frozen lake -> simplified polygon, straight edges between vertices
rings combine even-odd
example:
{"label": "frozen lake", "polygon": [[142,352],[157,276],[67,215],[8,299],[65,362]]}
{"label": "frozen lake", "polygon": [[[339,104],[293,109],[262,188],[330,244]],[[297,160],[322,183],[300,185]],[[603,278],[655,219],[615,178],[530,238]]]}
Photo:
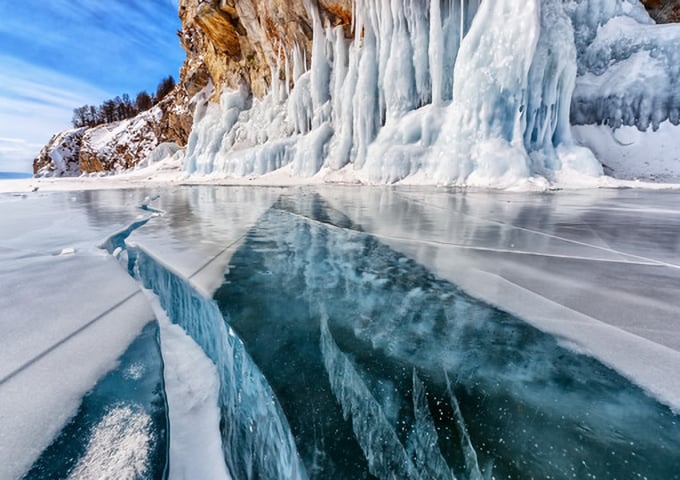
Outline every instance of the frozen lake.
{"label": "frozen lake", "polygon": [[99,478],[109,473],[122,478],[487,478],[679,478],[680,402],[680,193],[614,190],[539,193],[460,192],[426,188],[288,187],[188,187],[0,195],[0,442],[0,478]]}

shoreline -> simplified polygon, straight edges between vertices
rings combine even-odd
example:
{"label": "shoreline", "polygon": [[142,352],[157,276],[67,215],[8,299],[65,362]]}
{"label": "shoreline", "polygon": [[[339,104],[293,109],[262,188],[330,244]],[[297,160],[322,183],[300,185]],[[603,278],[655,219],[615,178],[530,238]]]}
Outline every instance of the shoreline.
{"label": "shoreline", "polygon": [[25,194],[37,192],[75,191],[121,189],[150,187],[197,186],[219,186],[223,187],[242,186],[267,187],[340,186],[371,188],[396,188],[405,187],[455,191],[532,193],[579,190],[616,189],[631,189],[665,191],[673,191],[680,190],[680,183],[657,183],[640,180],[622,180],[607,176],[593,177],[568,173],[559,176],[552,183],[542,177],[532,177],[507,185],[439,185],[429,182],[425,179],[417,179],[390,184],[374,184],[361,181],[353,172],[346,168],[339,171],[323,171],[312,177],[293,176],[286,167],[274,172],[258,177],[233,177],[213,175],[189,175],[177,169],[168,170],[160,163],[152,166],[123,173],[101,176],[0,178],[0,194]]}

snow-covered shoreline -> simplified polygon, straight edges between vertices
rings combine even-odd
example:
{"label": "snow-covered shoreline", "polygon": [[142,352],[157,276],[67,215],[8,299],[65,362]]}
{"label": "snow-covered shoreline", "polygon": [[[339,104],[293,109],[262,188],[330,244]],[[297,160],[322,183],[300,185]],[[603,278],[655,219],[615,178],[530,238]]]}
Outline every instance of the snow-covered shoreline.
{"label": "snow-covered shoreline", "polygon": [[26,194],[41,191],[71,191],[120,189],[149,187],[196,186],[203,185],[226,186],[288,187],[322,185],[342,185],[362,188],[419,187],[429,189],[442,189],[455,188],[461,190],[530,192],[610,188],[614,189],[627,188],[636,188],[648,190],[680,190],[680,183],[660,183],[638,180],[624,180],[606,176],[592,177],[572,172],[562,172],[552,184],[543,179],[531,177],[501,189],[491,184],[485,187],[477,186],[463,186],[433,185],[416,177],[389,185],[364,183],[356,177],[350,167],[336,172],[323,171],[312,177],[302,177],[294,175],[289,166],[263,176],[239,177],[215,174],[209,175],[188,175],[175,167],[160,162],[149,167],[114,175],[69,177],[36,177],[20,179],[9,179],[0,181],[0,193]]}

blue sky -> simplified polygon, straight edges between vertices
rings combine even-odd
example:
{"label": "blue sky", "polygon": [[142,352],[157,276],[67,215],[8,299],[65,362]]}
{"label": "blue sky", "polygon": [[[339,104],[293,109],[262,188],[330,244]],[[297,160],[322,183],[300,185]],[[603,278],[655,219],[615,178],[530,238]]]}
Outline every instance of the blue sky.
{"label": "blue sky", "polygon": [[98,104],[107,99],[127,92],[132,98],[141,90],[153,92],[161,79],[171,73],[177,80],[184,55],[175,32],[182,27],[177,16],[177,0],[23,0],[0,2],[0,123],[0,171],[30,171],[33,158],[55,132],[69,128],[73,109],[85,104]]}

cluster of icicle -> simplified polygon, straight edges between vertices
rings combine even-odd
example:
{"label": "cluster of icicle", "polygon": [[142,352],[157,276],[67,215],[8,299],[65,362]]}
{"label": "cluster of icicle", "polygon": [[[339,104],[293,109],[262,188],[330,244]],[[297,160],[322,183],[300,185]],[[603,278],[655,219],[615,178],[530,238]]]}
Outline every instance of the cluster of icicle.
{"label": "cluster of icicle", "polygon": [[448,0],[425,2],[418,0],[356,0],[353,15],[354,38],[346,39],[343,29],[324,26],[315,5],[307,6],[313,23],[313,45],[309,64],[299,48],[281,54],[283,59],[272,67],[273,85],[265,99],[253,99],[246,88],[223,92],[221,102],[198,111],[188,147],[185,168],[191,174],[216,174],[222,176],[259,176],[286,167],[291,175],[307,177],[341,172],[366,183],[414,183],[505,187],[532,177],[551,178],[555,172],[566,168],[588,175],[600,175],[601,167],[588,150],[574,146],[569,125],[569,107],[574,88],[577,68],[573,27],[561,0]]}

